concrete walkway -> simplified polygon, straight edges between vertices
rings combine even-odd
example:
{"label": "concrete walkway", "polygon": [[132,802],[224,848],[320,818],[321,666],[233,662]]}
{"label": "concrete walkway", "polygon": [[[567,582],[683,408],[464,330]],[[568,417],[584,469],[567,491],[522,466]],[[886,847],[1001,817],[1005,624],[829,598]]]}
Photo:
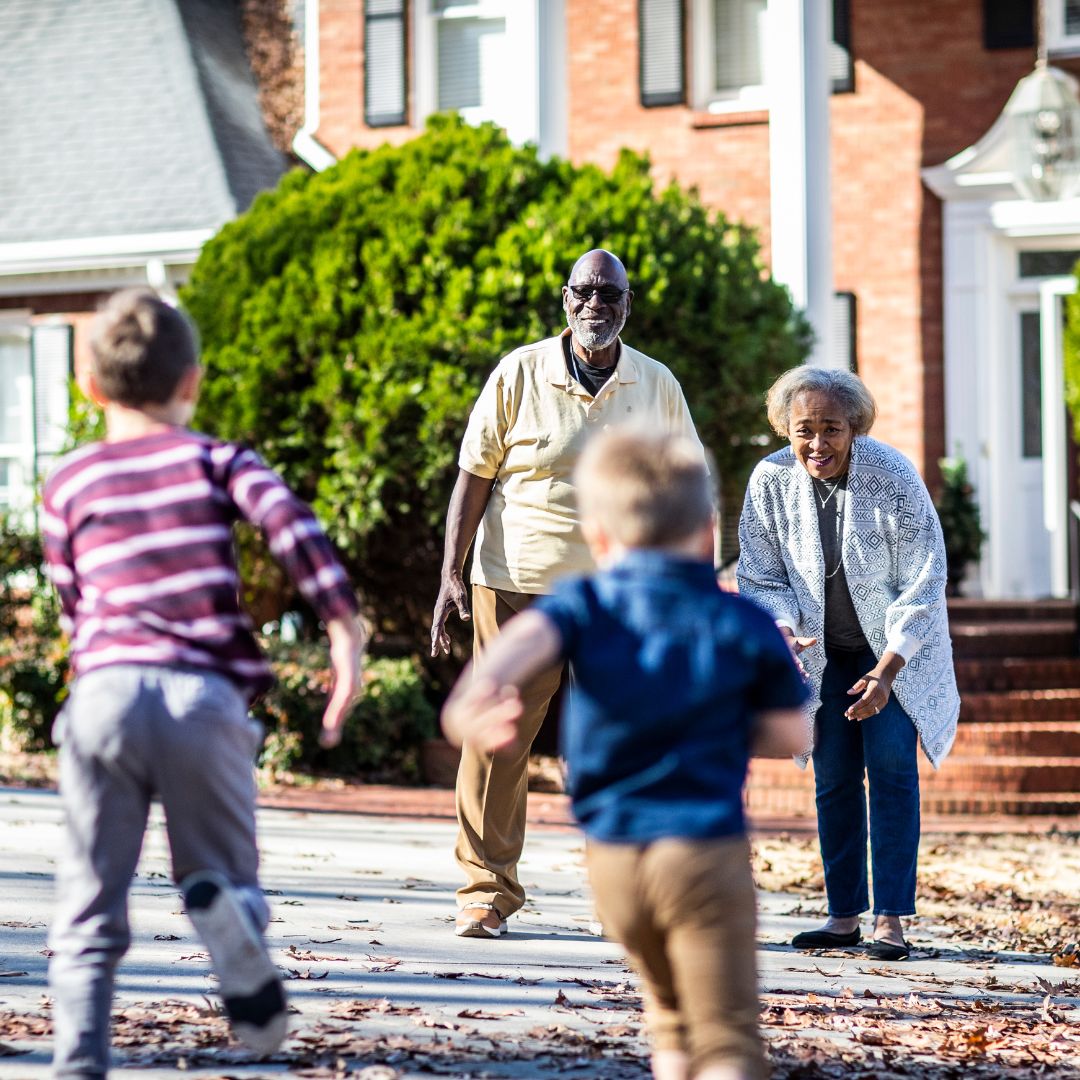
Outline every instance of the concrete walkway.
{"label": "concrete walkway", "polygon": [[[270,945],[288,978],[294,1032],[279,1057],[255,1064],[227,1037],[224,1022],[213,1009],[213,978],[169,876],[160,815],[155,815],[132,894],[133,947],[122,967],[117,996],[116,1061],[146,1080],[185,1075],[219,1080],[267,1076],[394,1078],[442,1075],[469,1077],[642,1077],[647,1075],[637,993],[617,947],[589,934],[590,907],[581,867],[582,839],[567,827],[532,830],[521,872],[532,899],[506,939],[489,943],[453,937],[453,825],[445,821],[264,807],[260,812],[264,883],[274,906]],[[972,1013],[984,1034],[994,1009],[1061,1029],[1046,1045],[1060,1047],[1062,1070],[1048,1067],[1045,1076],[1080,1075],[1065,1068],[1079,1053],[1077,979],[1048,996],[1037,980],[1059,985],[1066,973],[1048,955],[993,953],[957,946],[933,919],[917,922],[909,935],[919,948],[910,964],[890,967],[869,961],[861,954],[799,955],[786,945],[792,934],[820,922],[821,904],[803,894],[762,893],[759,957],[766,1015],[778,1076],[889,1075],[888,1040],[928,1030],[918,1002],[936,1001],[934,1017],[953,1009],[959,1022]],[[60,802],[51,791],[0,791],[0,1080],[35,1080],[49,1075],[46,930],[52,906],[52,877],[61,838]],[[957,1057],[939,1040],[910,1058],[903,1075],[961,1075],[915,1070],[917,1060],[930,1069],[936,1056],[953,1068]],[[794,1071],[798,1056],[834,1055],[845,1071]],[[1021,1076],[1002,1067],[990,1074],[969,1066],[964,1075]],[[888,1035],[876,1024],[883,1010],[892,1012]]]}

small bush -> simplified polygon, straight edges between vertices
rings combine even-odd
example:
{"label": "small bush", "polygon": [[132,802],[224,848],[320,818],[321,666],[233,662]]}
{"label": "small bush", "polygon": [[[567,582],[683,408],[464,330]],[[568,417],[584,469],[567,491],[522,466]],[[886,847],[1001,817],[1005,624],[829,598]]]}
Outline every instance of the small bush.
{"label": "small bush", "polygon": [[385,781],[417,781],[420,777],[420,745],[436,732],[435,711],[426,697],[419,667],[412,659],[375,659],[365,664],[364,693],[348,719],[341,744],[332,750],[319,749],[317,740],[331,682],[328,654],[325,644],[301,643],[287,645],[271,640],[267,645],[278,680],[275,687],[255,703],[252,713],[266,725],[267,738],[260,764],[271,774],[306,768],[362,776]]}
{"label": "small bush", "polygon": [[42,552],[39,538],[3,520],[0,524],[0,730],[5,744],[16,749],[37,750],[51,748],[51,726],[66,694],[68,670],[65,648],[61,640],[58,623],[59,609],[55,593],[42,572]]}
{"label": "small bush", "polygon": [[936,503],[945,543],[947,570],[947,586],[949,594],[957,596],[969,565],[979,560],[985,535],[981,527],[980,514],[968,476],[966,461],[962,458],[942,458],[939,462],[943,485]]}

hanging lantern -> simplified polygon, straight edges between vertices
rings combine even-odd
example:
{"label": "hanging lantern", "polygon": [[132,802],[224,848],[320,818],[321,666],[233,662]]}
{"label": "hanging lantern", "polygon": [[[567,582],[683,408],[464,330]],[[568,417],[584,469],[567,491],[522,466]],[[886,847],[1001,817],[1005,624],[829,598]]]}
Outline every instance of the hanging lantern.
{"label": "hanging lantern", "polygon": [[1059,69],[1051,67],[1040,61],[1033,72],[1018,83],[1004,109],[1011,142],[1013,185],[1023,198],[1039,201],[1067,198],[1080,193],[1080,96],[1076,79]]}

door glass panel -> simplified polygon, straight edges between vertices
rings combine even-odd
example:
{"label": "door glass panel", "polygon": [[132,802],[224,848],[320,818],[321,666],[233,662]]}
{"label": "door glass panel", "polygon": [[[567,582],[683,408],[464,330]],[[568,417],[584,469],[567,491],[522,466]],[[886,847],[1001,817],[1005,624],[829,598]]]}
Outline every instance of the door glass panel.
{"label": "door glass panel", "polygon": [[1057,251],[1027,251],[1019,253],[1019,277],[1024,278],[1059,276],[1066,276],[1072,274],[1077,262],[1080,258],[1080,250]]}
{"label": "door glass panel", "polygon": [[1040,316],[1038,312],[1024,312],[1020,314],[1021,358],[1021,397],[1022,457],[1029,459],[1042,457],[1042,393],[1041,370],[1041,331]]}

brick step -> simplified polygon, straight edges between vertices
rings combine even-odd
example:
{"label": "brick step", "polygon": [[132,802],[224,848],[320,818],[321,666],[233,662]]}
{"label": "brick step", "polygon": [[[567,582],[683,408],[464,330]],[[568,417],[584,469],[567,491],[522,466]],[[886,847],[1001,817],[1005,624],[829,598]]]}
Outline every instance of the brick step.
{"label": "brick step", "polygon": [[995,657],[957,660],[955,666],[958,685],[961,693],[1037,689],[1080,687],[1080,658]]}
{"label": "brick step", "polygon": [[[1034,756],[1003,756],[987,758],[950,756],[940,770],[935,771],[920,754],[919,762],[920,784],[925,794],[953,794],[967,792],[978,794],[1070,794],[1080,791],[1080,757]],[[749,788],[813,790],[813,774],[811,768],[801,772],[792,762],[762,760],[752,763],[749,782]]]}
{"label": "brick step", "polygon": [[1076,627],[1078,615],[1076,604],[1069,599],[1052,599],[1036,601],[989,600],[969,598],[952,598],[947,601],[950,622],[974,622],[997,621],[1013,622],[1026,621],[1060,621]]}
{"label": "brick step", "polygon": [[1053,688],[1055,689],[1016,690],[997,692],[978,692],[965,694],[961,701],[960,721],[962,725],[970,723],[1012,723],[1023,722],[1066,723],[1080,719],[1080,688]]}
{"label": "brick step", "polygon": [[1067,658],[1077,656],[1078,640],[1075,627],[1055,621],[1026,620],[1022,621],[1007,621],[953,624],[950,628],[955,656],[962,659],[992,657],[1016,657]]}
{"label": "brick step", "polygon": [[[1003,758],[1004,769],[982,768],[986,762],[974,761],[961,764],[961,758],[949,758],[941,772],[933,773],[920,772],[920,806],[923,814],[978,814],[1071,815],[1080,814],[1080,796],[1074,787],[1053,786],[1080,776],[1080,759],[1036,758],[1034,769],[1027,769],[1033,759]],[[761,816],[769,814],[814,818],[813,771],[800,772],[793,764],[784,776],[767,774],[762,765],[785,765],[786,762],[755,761],[745,799],[747,812]],[[1010,783],[1002,783],[1001,772],[1014,771]],[[1037,764],[1045,759],[1053,763],[1047,766]],[[1069,760],[1069,765],[1052,764]]]}
{"label": "brick step", "polygon": [[[1040,758],[1047,757],[1080,758],[1080,720],[1065,722],[963,723],[959,726],[952,753],[963,758],[1031,757]],[[946,759],[946,769],[950,759]]]}
{"label": "brick step", "polygon": [[[921,811],[923,815],[967,815],[988,816],[993,815],[1050,816],[1074,816],[1080,814],[1080,793],[1030,794],[983,792],[961,792],[943,793],[923,791],[921,795]],[[750,789],[747,793],[747,809],[750,814],[762,817],[769,815],[812,819],[816,816],[812,789]]]}

